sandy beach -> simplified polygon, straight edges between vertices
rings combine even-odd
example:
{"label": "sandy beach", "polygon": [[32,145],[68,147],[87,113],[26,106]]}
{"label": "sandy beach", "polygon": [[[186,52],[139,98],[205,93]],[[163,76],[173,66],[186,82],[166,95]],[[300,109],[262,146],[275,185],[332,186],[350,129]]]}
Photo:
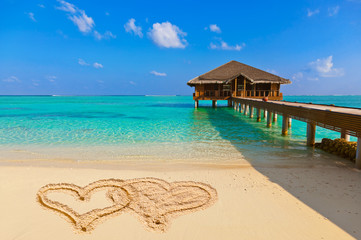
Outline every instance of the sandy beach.
{"label": "sandy beach", "polygon": [[[185,164],[148,162],[141,164],[123,163],[102,165],[71,162],[64,163],[58,162],[49,167],[38,163],[27,164],[23,162],[2,164],[0,168],[0,211],[2,212],[1,223],[2,228],[7,230],[0,233],[0,239],[119,239],[119,237],[127,239],[339,239],[359,239],[361,235],[360,227],[361,219],[360,207],[361,203],[361,174],[345,162],[341,164],[331,163],[327,166],[299,167],[277,167],[265,166],[253,167],[247,163],[235,165],[203,164]],[[163,231],[154,231],[133,211],[123,211],[105,218],[97,223],[91,231],[79,232],[64,214],[57,213],[39,203],[37,194],[40,188],[49,184],[67,183],[83,187],[93,182],[105,179],[132,180],[133,179],[152,178],[169,183],[176,182],[195,182],[208,186],[216,191],[215,201],[200,209],[195,201],[204,201],[198,196],[189,196],[193,202],[185,202],[181,199],[185,192],[163,198],[163,207],[170,208],[181,205],[186,206],[196,204],[195,211],[186,211],[174,216],[169,217],[169,226]],[[105,191],[90,193],[89,201],[77,201],[71,194],[64,192],[48,194],[49,199],[60,202],[80,214],[96,209],[103,209],[113,204],[105,197]],[[145,194],[152,186],[134,187]],[[124,204],[124,196],[117,195]]]}

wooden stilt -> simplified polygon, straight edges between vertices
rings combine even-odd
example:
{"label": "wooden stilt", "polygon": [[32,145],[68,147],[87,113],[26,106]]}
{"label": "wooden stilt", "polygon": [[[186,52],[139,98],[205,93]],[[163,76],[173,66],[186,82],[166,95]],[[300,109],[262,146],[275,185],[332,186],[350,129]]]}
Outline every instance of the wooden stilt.
{"label": "wooden stilt", "polygon": [[357,151],[356,155],[355,164],[356,168],[361,169],[361,137],[359,136],[357,140]]}
{"label": "wooden stilt", "polygon": [[345,141],[350,141],[350,135],[346,134],[346,130],[344,129],[342,129],[341,132],[341,138],[347,140]]}
{"label": "wooden stilt", "polygon": [[217,107],[217,100],[212,100],[212,106],[213,108]]}
{"label": "wooden stilt", "polygon": [[248,113],[248,109],[249,107],[246,103],[244,111],[244,115],[247,115]]}
{"label": "wooden stilt", "polygon": [[199,103],[198,100],[195,100],[195,108],[198,108]]}
{"label": "wooden stilt", "polygon": [[291,128],[292,122],[292,118],[288,118],[288,128]]}
{"label": "wooden stilt", "polygon": [[231,99],[228,99],[228,107],[232,107],[232,103]]}
{"label": "wooden stilt", "polygon": [[266,111],[268,112],[267,119],[267,126],[269,129],[272,125],[272,112],[270,111]]}
{"label": "wooden stilt", "polygon": [[273,122],[276,122],[277,120],[277,113],[273,113]]}
{"label": "wooden stilt", "polygon": [[264,109],[264,118],[267,118],[268,113],[266,109]]}
{"label": "wooden stilt", "polygon": [[307,146],[314,146],[315,144],[315,138],[316,128],[316,124],[313,122],[308,122],[307,125]]}
{"label": "wooden stilt", "polygon": [[282,118],[282,134],[283,136],[287,136],[288,134],[288,121],[289,123],[288,119],[289,120],[287,115],[285,113]]}
{"label": "wooden stilt", "polygon": [[261,120],[261,109],[259,108],[257,108],[257,122],[260,122]]}
{"label": "wooden stilt", "polygon": [[254,107],[252,106],[250,106],[250,116],[249,114],[250,118],[253,118],[254,111]]}

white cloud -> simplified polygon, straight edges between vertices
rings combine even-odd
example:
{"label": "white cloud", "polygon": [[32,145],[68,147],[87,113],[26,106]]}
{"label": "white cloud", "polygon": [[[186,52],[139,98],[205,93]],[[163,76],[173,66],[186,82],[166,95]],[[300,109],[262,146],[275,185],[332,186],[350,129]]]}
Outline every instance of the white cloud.
{"label": "white cloud", "polygon": [[184,38],[187,34],[179,29],[176,25],[174,25],[169,22],[165,22],[161,23],[154,23],[152,28],[148,33],[149,37],[153,40],[154,43],[160,47],[171,48],[185,48],[187,44],[187,42]]}
{"label": "white cloud", "polygon": [[215,43],[211,42],[210,44],[210,48],[212,49],[229,50],[239,51],[243,49],[245,47],[245,43],[237,44],[233,46],[228,45],[226,42],[221,39],[219,39],[219,43]]}
{"label": "white cloud", "polygon": [[60,10],[74,14],[78,11],[78,8],[74,5],[65,1],[61,0],[58,0],[58,1],[61,5],[57,7],[56,8]]}
{"label": "white cloud", "polygon": [[152,74],[156,76],[160,76],[164,77],[168,75],[165,73],[158,72],[153,70],[154,71],[149,72]]}
{"label": "white cloud", "polygon": [[[73,4],[70,3],[62,0],[57,0],[60,4],[60,6],[56,7],[57,9],[68,13],[68,18],[78,27],[79,31],[83,33],[87,33],[92,32],[95,26],[95,23],[93,19],[86,14],[84,10],[80,9]],[[96,34],[93,35],[97,36]]]}
{"label": "white cloud", "polygon": [[137,84],[133,81],[129,81],[129,84],[134,85],[135,85]]}
{"label": "white cloud", "polygon": [[[78,62],[79,64],[83,66],[89,66],[92,65],[88,63],[84,60],[80,58],[79,57]],[[103,65],[101,63],[95,62],[92,64],[93,67],[99,69],[99,68],[103,68]]]}
{"label": "white cloud", "polygon": [[78,13],[71,16],[69,16],[69,19],[78,27],[79,31],[84,32],[82,33],[86,33],[91,32],[95,24],[92,18],[87,16],[83,10],[79,10],[79,12]]}
{"label": "white cloud", "polygon": [[108,16],[110,15],[109,12],[105,12],[105,15]]}
{"label": "white cloud", "polygon": [[301,80],[316,81],[320,80],[320,78],[341,77],[344,75],[344,70],[341,68],[334,68],[333,65],[333,57],[332,55],[330,56],[322,59],[318,59],[315,61],[309,63],[307,67],[303,70],[294,74],[292,77],[292,80],[297,81]]}
{"label": "white cloud", "polygon": [[90,65],[83,60],[84,59],[79,58],[78,61],[79,64],[83,66],[85,66]]}
{"label": "white cloud", "polygon": [[50,76],[46,76],[45,78],[50,82],[54,83],[55,82],[57,77],[52,75]]}
{"label": "white cloud", "polygon": [[99,63],[95,62],[94,64],[93,62],[93,67],[98,69],[99,68],[103,68],[103,65]]}
{"label": "white cloud", "polygon": [[340,7],[338,6],[334,6],[336,7],[332,7],[328,8],[328,12],[329,16],[334,16],[338,14]]}
{"label": "white cloud", "polygon": [[99,40],[104,39],[108,39],[112,38],[114,39],[116,38],[116,34],[115,36],[112,32],[109,31],[106,31],[103,35],[98,32],[99,31],[94,30],[94,37]]}
{"label": "white cloud", "polygon": [[[98,40],[116,38],[116,37],[112,32],[108,31],[107,31],[103,34],[100,33],[94,29],[95,27],[95,23],[93,19],[86,14],[84,10],[80,9],[76,6],[75,5],[68,2],[61,0],[57,0],[60,4],[60,6],[56,7],[58,9],[68,13],[68,17],[78,28],[80,32],[85,33],[93,33],[92,35]],[[106,15],[110,15],[107,12],[106,13]]]}
{"label": "white cloud", "polygon": [[46,7],[42,4],[38,4],[38,7],[43,8],[44,8]]}
{"label": "white cloud", "polygon": [[34,16],[34,13],[30,12],[28,13],[27,13],[29,17],[32,21],[36,22],[36,20]]}
{"label": "white cloud", "polygon": [[211,24],[209,27],[210,31],[218,33],[221,33],[221,29],[215,24]]}
{"label": "white cloud", "polygon": [[328,57],[323,59],[317,59],[317,60],[310,63],[309,64],[311,70],[315,72],[321,77],[339,77],[344,75],[344,70],[341,68],[333,68],[333,57],[332,55]]}
{"label": "white cloud", "polygon": [[276,70],[272,69],[266,69],[267,72],[277,75],[275,74],[278,74]]}
{"label": "white cloud", "polygon": [[11,76],[2,80],[3,82],[12,83],[20,83],[21,81],[15,76]]}
{"label": "white cloud", "polygon": [[318,9],[313,10],[307,9],[307,10],[307,16],[310,17],[319,13],[321,11]]}
{"label": "white cloud", "polygon": [[124,27],[127,33],[128,32],[133,32],[135,36],[136,35],[139,36],[141,38],[143,37],[142,28],[140,26],[136,26],[135,23],[136,20],[134,18],[130,18],[132,19],[129,19],[127,23],[124,26]]}

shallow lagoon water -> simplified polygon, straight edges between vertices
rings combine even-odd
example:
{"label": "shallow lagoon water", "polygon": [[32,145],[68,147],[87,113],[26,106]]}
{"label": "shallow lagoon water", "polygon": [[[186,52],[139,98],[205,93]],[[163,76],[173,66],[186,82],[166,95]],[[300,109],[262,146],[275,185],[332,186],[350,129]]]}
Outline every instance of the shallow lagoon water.
{"label": "shallow lagoon water", "polygon": [[[210,102],[201,102],[201,108],[194,109],[194,103],[191,96],[0,96],[0,150],[4,158],[17,159],[32,156],[39,158],[52,158],[48,153],[68,159],[94,160],[99,158],[117,160],[132,157],[172,159],[211,161],[219,162],[232,160],[238,162],[244,155],[248,161],[268,162],[273,161],[285,164],[291,157],[302,158],[311,156],[316,159],[323,152],[318,152],[305,147],[306,124],[298,121],[294,120],[288,137],[281,137],[281,116],[272,128],[266,128],[264,120],[260,123],[235,111],[231,108],[221,107],[214,109],[210,107]],[[324,104],[334,104],[340,106],[361,107],[361,96],[289,96],[284,99],[288,101],[309,102]],[[338,138],[340,134],[318,127],[316,139],[320,141],[323,137]]]}

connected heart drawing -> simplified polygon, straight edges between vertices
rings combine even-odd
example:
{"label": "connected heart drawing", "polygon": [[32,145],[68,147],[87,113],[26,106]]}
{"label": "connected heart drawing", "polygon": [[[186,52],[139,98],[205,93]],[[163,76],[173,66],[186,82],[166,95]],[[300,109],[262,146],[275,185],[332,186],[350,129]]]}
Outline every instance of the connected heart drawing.
{"label": "connected heart drawing", "polygon": [[[53,210],[65,217],[72,223],[78,232],[89,232],[94,229],[96,224],[104,220],[108,217],[117,215],[124,211],[135,212],[139,219],[151,230],[161,232],[166,231],[172,217],[206,208],[214,203],[217,198],[217,191],[205,183],[191,182],[177,182],[169,183],[163,180],[154,178],[141,178],[128,180],[110,179],[101,180],[91,183],[84,187],[80,187],[73,184],[63,183],[46,185],[39,190],[37,195],[39,203],[48,209]],[[111,206],[100,209],[94,209],[81,215],[65,204],[49,199],[48,194],[54,192],[60,192],[70,194],[76,199],[80,201],[89,201],[93,193],[101,190],[107,190],[105,197],[112,202]]]}

